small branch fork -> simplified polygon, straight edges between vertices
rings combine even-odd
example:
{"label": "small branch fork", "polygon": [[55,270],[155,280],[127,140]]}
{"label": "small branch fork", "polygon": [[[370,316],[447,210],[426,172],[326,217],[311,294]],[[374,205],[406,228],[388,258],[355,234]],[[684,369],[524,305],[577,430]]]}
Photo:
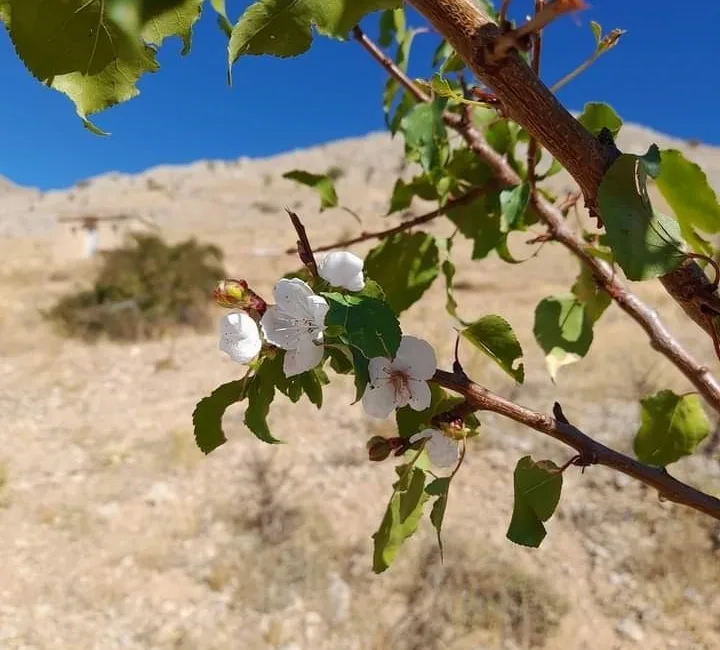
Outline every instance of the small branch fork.
{"label": "small branch fork", "polygon": [[[720,384],[707,367],[699,363],[684,349],[659,318],[658,314],[631,292],[619,278],[611,266],[588,252],[585,243],[567,224],[560,206],[554,206],[536,192],[530,197],[533,207],[548,229],[549,238],[563,245],[590,270],[599,286],[647,333],[652,347],[665,357],[682,372],[714,410],[720,414]],[[488,164],[494,174],[494,180],[502,189],[515,187],[523,181],[504,157],[496,152],[485,139],[482,133],[461,115],[445,111],[443,121],[461,136],[471,150]],[[676,271],[660,278],[667,288],[666,279],[673,275],[672,284],[677,291],[670,291],[689,315],[695,319],[693,297],[698,286],[704,281],[704,293],[712,296],[713,285],[696,262],[690,259]],[[420,89],[396,66],[383,53],[358,27],[353,32],[361,45],[404,87],[419,101],[430,101],[430,97]],[[590,136],[590,149],[583,153],[583,165],[592,168],[593,150],[598,142]],[[429,17],[435,15],[430,2],[415,0],[411,3]],[[437,0],[437,5],[445,8],[450,5],[466,6],[465,0]],[[713,306],[697,313],[707,330],[710,324],[707,312]],[[534,138],[546,145],[542,138],[544,128],[538,131],[528,130]],[[567,114],[584,134],[583,138],[590,135],[571,115]],[[570,167],[568,168],[583,189],[583,185]],[[596,189],[601,177],[600,173],[594,181]],[[470,13],[478,11],[471,1]],[[569,139],[574,130],[566,134]],[[679,297],[682,288],[683,302]],[[568,158],[565,154],[559,161]],[[564,114],[566,110],[558,105]]]}
{"label": "small branch fork", "polygon": [[674,478],[663,469],[649,466],[612,449],[593,439],[568,421],[559,404],[555,403],[553,410],[554,417],[530,409],[515,403],[473,382],[463,375],[438,369],[432,381],[443,387],[461,395],[466,399],[466,408],[476,411],[488,411],[498,414],[549,436],[575,449],[579,454],[572,458],[570,464],[581,467],[602,465],[623,473],[657,490],[661,498],[692,508],[720,520],[720,500],[696,489]]}
{"label": "small branch fork", "polygon": [[[501,104],[503,113],[518,123],[559,161],[581,187],[590,215],[598,217],[597,198],[598,190],[606,170],[620,153],[614,144],[595,137],[570,114],[512,47],[508,49],[509,35],[516,39],[518,30],[508,32],[498,25],[472,0],[406,0],[425,17],[453,48],[473,72],[494,94]],[[691,319],[714,339],[714,318],[720,315],[720,299],[697,262],[688,257],[680,267],[659,278],[667,291]],[[555,0],[546,3],[540,22],[536,16],[533,29],[543,26],[547,18],[581,7],[581,2],[574,0]],[[521,29],[528,30],[532,20]],[[406,86],[420,101],[424,100]],[[452,126],[450,117],[445,123]]]}

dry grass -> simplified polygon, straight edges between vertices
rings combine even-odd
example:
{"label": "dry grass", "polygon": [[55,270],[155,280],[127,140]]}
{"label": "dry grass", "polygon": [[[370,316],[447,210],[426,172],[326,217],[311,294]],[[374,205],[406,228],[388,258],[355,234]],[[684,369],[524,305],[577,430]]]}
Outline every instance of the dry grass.
{"label": "dry grass", "polygon": [[[483,435],[471,445],[465,466],[454,483],[445,523],[446,560],[439,565],[433,532],[426,521],[390,570],[378,577],[370,572],[371,541],[394,477],[391,463],[368,464],[364,444],[372,434],[394,435],[393,421],[364,418],[360,405],[351,406],[353,383],[344,377],[327,389],[323,411],[277,398],[270,411],[271,428],[290,444],[268,448],[253,439],[242,424],[242,408],[225,417],[229,442],[206,458],[193,445],[190,418],[196,400],[239,372],[218,350],[215,334],[183,336],[171,341],[123,346],[102,342],[93,348],[55,337],[38,318],[39,309],[92,278],[94,266],[54,252],[49,242],[30,239],[0,240],[0,366],[4,412],[10,414],[0,473],[12,467],[12,480],[0,489],[0,545],[4,552],[0,631],[16,630],[15,637],[0,638],[3,650],[101,647],[128,650],[336,650],[550,648],[614,650],[630,643],[615,633],[616,620],[631,615],[641,622],[647,650],[713,650],[720,645],[718,583],[720,528],[658,502],[654,496],[600,468],[569,472],[560,507],[540,551],[512,546],[504,537],[512,507],[512,469],[522,454],[567,461],[569,451],[514,424],[483,414]],[[319,244],[397,223],[399,216],[383,217],[398,157],[338,148],[337,153],[242,164],[242,174],[228,165],[156,173],[158,183],[80,188],[73,203],[86,211],[95,199],[157,214],[168,242],[195,235],[222,246],[229,276],[247,278],[262,295],[270,296],[275,280],[298,263],[281,252],[295,241],[283,210],[250,204],[265,199],[294,207],[306,223],[311,241]],[[521,388],[464,342],[460,353],[468,373],[495,390],[545,412],[556,400],[592,434],[618,447],[631,444],[637,398],[664,386],[685,390],[688,384],[667,362],[658,362],[643,333],[618,310],[611,307],[597,326],[595,344],[585,361],[562,369],[556,385],[550,381],[532,335],[534,307],[545,295],[569,290],[578,265],[552,244],[523,264],[509,266],[492,256],[478,265],[469,261],[471,245],[458,239],[452,253],[458,268],[456,292],[463,319],[499,312],[513,324],[525,352],[527,382]],[[453,320],[444,312],[444,282],[439,278],[424,300],[402,316],[403,330],[433,342],[442,368],[452,362]],[[288,168],[329,169],[334,165],[347,171],[339,183],[340,202],[361,214],[363,222],[319,212],[313,192],[274,180]],[[633,285],[697,357],[714,364],[710,345],[652,282]],[[678,475],[697,484],[718,485],[712,458],[701,464],[677,464]],[[67,208],[69,200],[46,197],[36,202],[46,211]],[[453,230],[439,219],[428,231],[446,237]],[[521,241],[511,242],[512,251],[523,259],[532,252]],[[375,241],[352,249],[362,256]]]}

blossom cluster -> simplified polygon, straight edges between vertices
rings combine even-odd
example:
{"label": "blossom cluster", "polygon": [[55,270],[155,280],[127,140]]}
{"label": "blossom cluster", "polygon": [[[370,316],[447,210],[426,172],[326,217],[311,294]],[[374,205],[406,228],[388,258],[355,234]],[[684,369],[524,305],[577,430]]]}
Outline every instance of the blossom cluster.
{"label": "blossom cluster", "polygon": [[[324,297],[316,294],[306,282],[298,278],[278,280],[273,291],[274,304],[264,305],[264,312],[258,320],[245,311],[232,311],[221,319],[219,348],[237,363],[248,364],[255,360],[262,350],[263,341],[284,350],[283,371],[286,377],[293,377],[316,368],[323,361],[325,320],[330,307]],[[436,354],[430,344],[423,340],[409,335],[403,335],[394,358],[375,357],[368,360],[369,381],[362,398],[363,408],[370,417],[385,419],[396,409],[407,406],[419,412],[431,407],[431,392],[428,382],[437,370]],[[332,252],[318,263],[318,275],[333,287],[339,287],[351,292],[362,291],[365,286],[362,260],[350,252]],[[447,467],[456,463],[458,453],[457,444],[438,430],[429,428],[411,436],[410,443],[423,440],[430,459],[436,466]]]}

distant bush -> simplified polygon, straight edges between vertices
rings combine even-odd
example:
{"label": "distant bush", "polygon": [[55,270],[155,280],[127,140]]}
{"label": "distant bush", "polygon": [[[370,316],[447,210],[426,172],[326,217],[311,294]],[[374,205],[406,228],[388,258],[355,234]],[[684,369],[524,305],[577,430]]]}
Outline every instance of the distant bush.
{"label": "distant bush", "polygon": [[208,330],[212,323],[209,311],[211,291],[215,284],[227,275],[223,266],[223,253],[217,246],[199,243],[193,238],[171,246],[155,235],[133,234],[123,248],[101,253],[103,259],[93,288],[64,296],[46,315],[65,335],[93,342],[102,337],[124,341],[158,338],[170,330],[185,327],[200,331]]}

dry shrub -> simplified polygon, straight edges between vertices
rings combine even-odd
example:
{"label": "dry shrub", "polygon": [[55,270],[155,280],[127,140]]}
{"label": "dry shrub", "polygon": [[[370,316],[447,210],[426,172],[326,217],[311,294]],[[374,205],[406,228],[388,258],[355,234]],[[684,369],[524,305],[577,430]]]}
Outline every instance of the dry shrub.
{"label": "dry shrub", "polygon": [[429,546],[419,560],[419,570],[402,590],[408,609],[391,631],[391,637],[385,640],[386,646],[401,650],[431,650],[437,648],[475,648],[480,641],[485,644],[510,641],[523,648],[539,648],[543,646],[568,610],[568,603],[550,582],[539,576],[531,575],[517,565],[487,550],[478,549],[477,544],[450,544],[443,564],[435,546]]}
{"label": "dry shrub", "polygon": [[206,331],[212,324],[209,308],[211,304],[211,290],[226,274],[222,264],[223,253],[217,246],[199,243],[192,238],[170,246],[157,235],[133,234],[123,247],[103,253],[97,278],[92,288],[64,296],[45,315],[64,335],[90,341],[105,337],[113,340],[128,341],[157,338],[170,331],[186,327],[199,331]]}

